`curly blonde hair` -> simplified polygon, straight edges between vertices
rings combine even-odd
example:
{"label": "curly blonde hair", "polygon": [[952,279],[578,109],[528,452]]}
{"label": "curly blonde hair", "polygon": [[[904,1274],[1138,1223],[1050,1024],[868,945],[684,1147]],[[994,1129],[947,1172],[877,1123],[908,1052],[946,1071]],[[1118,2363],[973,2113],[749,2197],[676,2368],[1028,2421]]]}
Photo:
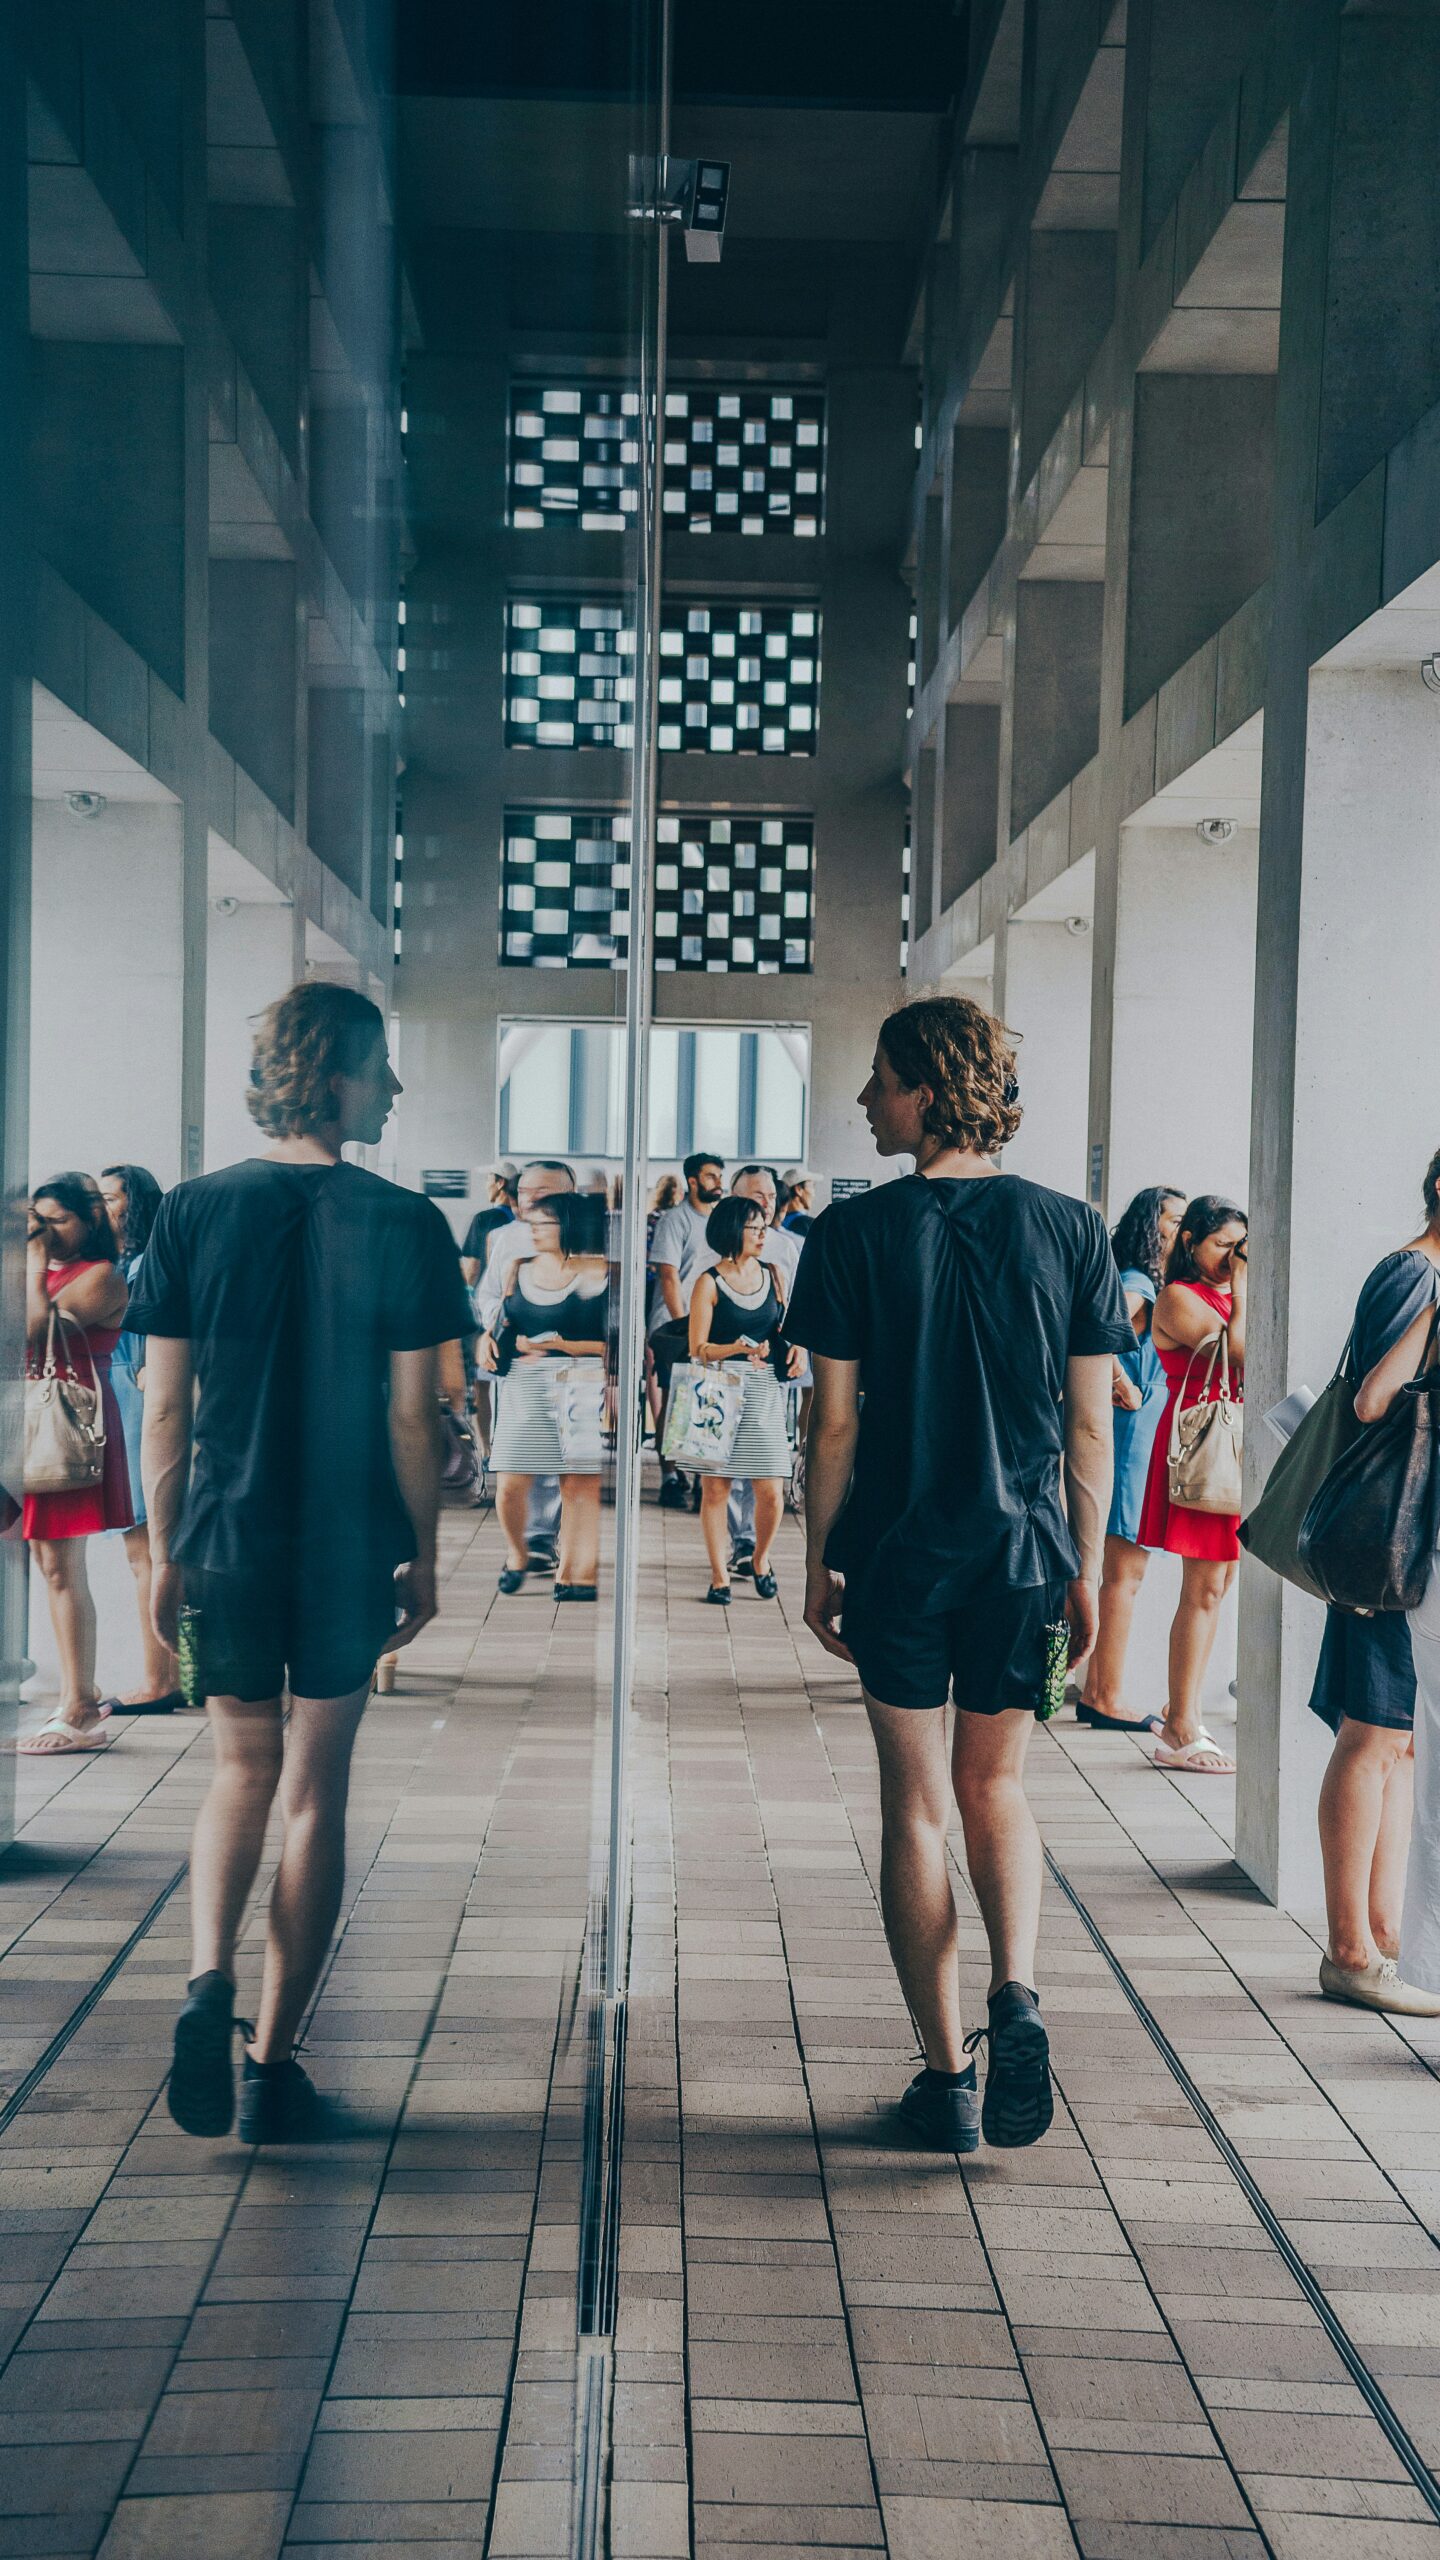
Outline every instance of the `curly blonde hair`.
{"label": "curly blonde hair", "polygon": [[966,996],[921,997],[885,1019],[879,1034],[880,1045],[902,1086],[911,1091],[926,1085],[934,1096],[923,1121],[926,1134],[950,1146],[990,1156],[1015,1137],[1022,1120],[1016,1080],[1016,1037],[993,1015]]}
{"label": "curly blonde hair", "polygon": [[256,1024],[247,1108],[260,1129],[272,1137],[313,1134],[335,1118],[331,1081],[337,1074],[356,1075],[385,1035],[385,1022],[377,1007],[356,989],[317,979],[296,985],[264,1010]]}

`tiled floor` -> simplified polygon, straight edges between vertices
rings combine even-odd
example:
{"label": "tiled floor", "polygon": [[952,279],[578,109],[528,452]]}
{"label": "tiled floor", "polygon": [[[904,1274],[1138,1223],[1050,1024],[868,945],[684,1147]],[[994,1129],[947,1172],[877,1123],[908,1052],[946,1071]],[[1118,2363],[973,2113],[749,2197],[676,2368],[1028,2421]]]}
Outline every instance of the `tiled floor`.
{"label": "tiled floor", "polygon": [[[1062,2097],[1043,2146],[957,2165],[905,2149],[889,2119],[913,2049],[877,1917],[874,1771],[858,1691],[798,1628],[798,1539],[787,1527],[780,1612],[740,1593],[726,1620],[705,1609],[697,1523],[647,1512],[634,1750],[635,1900],[610,2447],[609,2546],[623,2560],[890,2551],[895,2560],[1153,2560],[1401,2560],[1440,2549],[1437,2524],[1307,2296],[1069,1900],[1048,1897],[1043,1980]],[[577,2413],[575,2299],[583,2063],[574,2007],[592,1865],[598,1613],[492,1601],[496,1530],[466,1511],[446,1519],[447,1607],[394,1698],[371,1706],[359,1756],[345,1922],[310,2033],[314,2070],[360,2113],[359,2138],[320,2155],[252,2155],[180,2137],[159,2100],[185,1952],[182,1880],[0,2138],[0,2559],[180,2560],[568,2554]],[[1318,2002],[1313,1941],[1258,1901],[1229,1858],[1226,1785],[1161,1778],[1130,1739],[1081,1733],[1069,1720],[1036,1738],[1031,1785],[1052,1853],[1426,2460],[1440,2462],[1440,2041]],[[103,1758],[22,1769],[23,1845],[0,1871],[0,2101],[25,2080],[177,1876],[208,1755],[199,1724],[130,1724]],[[984,1990],[982,1940],[960,1878],[968,1993]]]}

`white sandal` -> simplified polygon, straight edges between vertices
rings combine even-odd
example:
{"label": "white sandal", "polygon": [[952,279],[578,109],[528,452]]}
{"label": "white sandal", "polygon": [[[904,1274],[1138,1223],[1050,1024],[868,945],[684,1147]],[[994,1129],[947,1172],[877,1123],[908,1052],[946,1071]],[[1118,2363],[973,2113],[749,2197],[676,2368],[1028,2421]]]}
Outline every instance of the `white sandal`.
{"label": "white sandal", "polygon": [[[110,1738],[99,1731],[108,1722],[109,1710],[104,1708],[98,1716],[94,1738],[88,1738],[91,1728],[77,1728],[57,1709],[39,1726],[12,1746],[17,1756],[61,1757],[104,1750],[110,1748]],[[51,1735],[67,1737],[48,1749],[37,1748],[43,1738]]]}
{"label": "white sandal", "polygon": [[1164,1770],[1190,1774],[1235,1775],[1237,1764],[1203,1727],[1192,1742],[1179,1746],[1170,1746],[1162,1739],[1156,1742],[1151,1764]]}

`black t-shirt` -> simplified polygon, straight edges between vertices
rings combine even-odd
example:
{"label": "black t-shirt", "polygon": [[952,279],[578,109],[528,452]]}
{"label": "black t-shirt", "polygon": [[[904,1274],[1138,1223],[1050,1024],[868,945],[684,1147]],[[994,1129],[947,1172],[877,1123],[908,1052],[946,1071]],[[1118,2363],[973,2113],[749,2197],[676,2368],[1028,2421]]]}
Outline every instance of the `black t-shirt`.
{"label": "black t-shirt", "polygon": [[824,1209],[805,1243],[785,1325],[786,1336],[824,1357],[859,1361],[864,1397],[852,1487],[829,1540],[827,1561],[846,1576],[851,1603],[929,1616],[964,1604],[990,1589],[1029,1587],[1074,1576],[1079,1558],[1060,1501],[1065,1363],[1070,1356],[1124,1352],[1135,1342],[1109,1240],[1098,1214],[1084,1203],[1010,1175],[940,1180],[914,1175]]}
{"label": "black t-shirt", "polygon": [[163,1200],[134,1285],[127,1320],[136,1332],[191,1341],[197,1390],[190,1474],[174,1551],[177,1561],[208,1569],[293,1579],[299,1573],[335,1594],[373,1592],[374,1580],[414,1554],[413,1533],[394,1477],[386,1417],[389,1353],[428,1347],[475,1331],[451,1233],[435,1203],[349,1164],[297,1164],[256,1158],[182,1184]]}
{"label": "black t-shirt", "polygon": [[507,1206],[497,1204],[478,1211],[470,1221],[460,1250],[464,1258],[477,1261],[483,1266],[486,1259],[487,1242],[494,1229],[514,1221],[515,1212]]}

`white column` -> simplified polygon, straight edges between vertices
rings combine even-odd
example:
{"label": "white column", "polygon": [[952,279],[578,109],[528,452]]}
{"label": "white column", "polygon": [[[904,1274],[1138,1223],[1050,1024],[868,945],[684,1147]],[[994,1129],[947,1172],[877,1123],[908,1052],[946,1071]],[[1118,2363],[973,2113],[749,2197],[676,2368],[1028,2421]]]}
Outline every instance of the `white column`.
{"label": "white column", "polygon": [[[1218,1191],[1246,1204],[1249,1170],[1258,834],[1240,825],[1224,847],[1207,846],[1191,826],[1129,824],[1121,832],[1113,981],[1111,1111],[1108,1147],[1108,1204],[1112,1225],[1139,1189],[1172,1184],[1187,1195]],[[1159,1553],[1151,1559],[1136,1610],[1127,1670],[1127,1694],[1137,1711],[1159,1712],[1167,1699],[1167,1641],[1180,1590],[1179,1562]],[[1238,1594],[1223,1612],[1202,1701],[1207,1717],[1232,1714],[1231,1684],[1236,1680]]]}
{"label": "white column", "polygon": [[181,1093],[184,984],[182,808],[175,801],[110,801],[95,817],[74,816],[61,798],[34,803],[31,971],[30,1169],[32,1181],[72,1168],[94,1172],[116,1160],[145,1164],[167,1188],[181,1175]]}
{"label": "white column", "polygon": [[1078,1197],[1085,1193],[1092,947],[1090,932],[1072,932],[1065,922],[1010,917],[1003,928],[1003,970],[997,967],[997,1004],[1008,1027],[1019,1035],[1018,1078],[1024,1118],[1018,1135],[1004,1153],[1005,1170]]}
{"label": "white column", "polygon": [[[1277,1276],[1251,1320],[1251,1412],[1302,1381],[1318,1389],[1333,1369],[1366,1271],[1422,1225],[1421,1175],[1440,1138],[1440,1101],[1435,1078],[1436,967],[1440,956],[1440,707],[1409,664],[1395,668],[1315,670],[1309,688],[1299,925],[1292,1011],[1258,1027],[1257,1053],[1267,1068],[1257,1088],[1257,1118],[1293,1085],[1293,1149],[1287,1194],[1255,1203],[1257,1227],[1272,1229],[1262,1264]],[[1242,1575],[1240,1695],[1242,1703],[1237,1849],[1243,1865],[1285,1908],[1310,1910],[1319,1899],[1314,1801],[1330,1738],[1306,1707],[1324,1618],[1318,1604],[1248,1564]],[[1253,1501],[1272,1451],[1253,1423],[1249,1469]]]}
{"label": "white column", "polygon": [[275,899],[262,903],[224,901],[210,905],[207,940],[205,1086],[205,1164],[208,1171],[256,1154],[266,1142],[245,1107],[254,1017],[295,982],[295,918],[290,905]]}

